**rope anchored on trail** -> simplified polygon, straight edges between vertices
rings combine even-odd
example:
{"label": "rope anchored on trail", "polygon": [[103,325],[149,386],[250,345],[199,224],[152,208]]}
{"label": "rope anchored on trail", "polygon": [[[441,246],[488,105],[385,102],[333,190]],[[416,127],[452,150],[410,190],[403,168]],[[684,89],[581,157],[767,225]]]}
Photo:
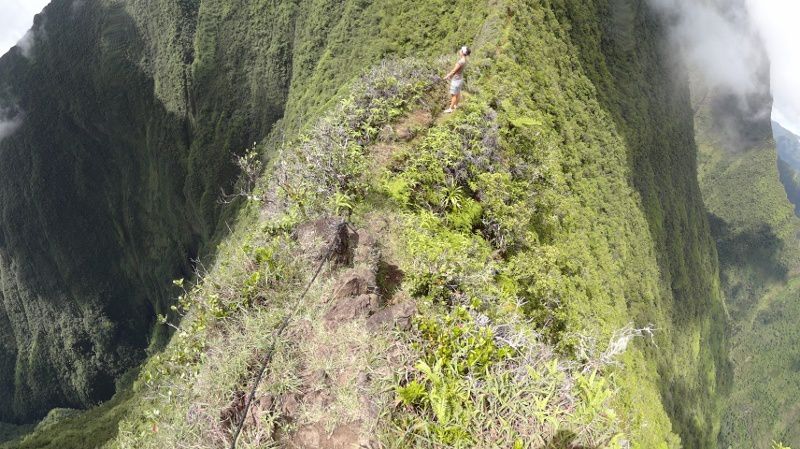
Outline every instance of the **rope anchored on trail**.
{"label": "rope anchored on trail", "polygon": [[330,261],[337,247],[343,244],[343,235],[346,235],[347,228],[352,228],[350,224],[346,221],[342,221],[336,227],[335,236],[328,246],[313,275],[300,296],[293,310],[282,319],[279,325],[272,334],[271,342],[261,362],[260,368],[253,385],[247,397],[240,417],[236,425],[236,429],[231,442],[230,449],[235,449],[237,442],[245,423],[250,408],[255,398],[257,390],[264,377],[267,372],[276,348],[279,337],[283,334],[300,310],[305,300],[308,293],[320,274],[325,264]]}

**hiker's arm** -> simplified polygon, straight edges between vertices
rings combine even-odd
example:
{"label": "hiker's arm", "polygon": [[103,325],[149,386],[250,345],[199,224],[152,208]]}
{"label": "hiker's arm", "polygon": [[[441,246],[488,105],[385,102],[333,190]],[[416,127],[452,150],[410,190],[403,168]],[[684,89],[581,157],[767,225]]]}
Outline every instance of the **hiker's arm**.
{"label": "hiker's arm", "polygon": [[454,67],[452,71],[446,75],[444,79],[447,80],[448,80],[454,76],[462,66],[462,62],[458,62]]}

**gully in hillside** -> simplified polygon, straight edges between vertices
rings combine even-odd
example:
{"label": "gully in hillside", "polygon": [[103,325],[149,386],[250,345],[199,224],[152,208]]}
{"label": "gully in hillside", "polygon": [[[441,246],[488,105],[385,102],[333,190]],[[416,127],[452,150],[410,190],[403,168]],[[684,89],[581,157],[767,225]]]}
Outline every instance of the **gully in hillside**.
{"label": "gully in hillside", "polygon": [[467,46],[463,46],[459,51],[459,59],[452,71],[445,76],[445,80],[451,80],[450,91],[451,98],[450,107],[443,112],[450,113],[457,109],[461,98],[461,93],[464,82],[464,73],[471,50]]}

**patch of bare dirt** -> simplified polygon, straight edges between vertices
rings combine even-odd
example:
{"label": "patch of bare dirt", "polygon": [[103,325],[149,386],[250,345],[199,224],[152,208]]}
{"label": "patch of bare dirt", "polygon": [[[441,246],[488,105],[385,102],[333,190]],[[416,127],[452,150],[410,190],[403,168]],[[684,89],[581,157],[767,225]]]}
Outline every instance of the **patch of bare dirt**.
{"label": "patch of bare dirt", "polygon": [[[334,244],[336,259],[328,289],[317,305],[321,310],[314,315],[291,324],[282,338],[291,342],[293,356],[301,362],[293,372],[298,382],[291,392],[276,396],[259,392],[247,413],[243,432],[249,441],[278,441],[282,447],[297,448],[350,449],[379,448],[370,431],[379,417],[380,408],[369,392],[372,391],[370,372],[375,369],[391,372],[390,366],[372,367],[369,356],[375,349],[372,336],[388,331],[393,327],[408,328],[416,311],[416,303],[398,290],[404,274],[397,266],[384,259],[378,237],[387,224],[371,223],[363,230],[341,225],[337,218],[324,218],[299,226],[294,235],[311,261],[323,260],[325,250]],[[250,387],[245,391],[236,391],[229,404],[220,411],[218,424],[223,433],[230,434],[242,418]],[[263,355],[257,353],[253,356],[260,360]],[[286,435],[285,429],[295,429]]]}
{"label": "patch of bare dirt", "polygon": [[367,320],[367,326],[371,331],[375,332],[388,329],[394,327],[404,330],[410,329],[411,325],[411,321],[417,310],[416,304],[411,298],[405,298],[396,303],[381,310],[371,316]]}
{"label": "patch of bare dirt", "polygon": [[373,170],[377,170],[388,167],[393,163],[394,156],[403,148],[408,146],[417,138],[425,133],[435,123],[435,118],[431,111],[424,109],[419,109],[412,112],[394,124],[385,126],[379,136],[378,142],[370,147],[370,152],[372,156],[372,166]]}
{"label": "patch of bare dirt", "polygon": [[379,142],[370,147],[370,151],[372,164],[372,171],[376,172],[384,168],[390,167],[393,163],[394,155],[398,153],[400,144],[396,142]]}
{"label": "patch of bare dirt", "polygon": [[362,424],[359,422],[355,422],[338,426],[331,432],[327,432],[320,424],[305,426],[298,430],[289,442],[288,447],[295,449],[361,449],[378,448],[377,444],[368,438],[361,436],[361,428]]}
{"label": "patch of bare dirt", "polygon": [[409,114],[397,123],[393,125],[387,125],[382,131],[380,137],[382,141],[409,142],[419,135],[423,131],[430,127],[434,123],[434,118],[431,112],[423,109],[418,109]]}
{"label": "patch of bare dirt", "polygon": [[358,245],[358,234],[349,226],[343,225],[340,217],[324,217],[298,226],[294,235],[301,247],[304,254],[309,255],[313,262],[319,262],[325,257],[333,244],[332,262],[337,266],[345,266],[353,263],[355,249]]}

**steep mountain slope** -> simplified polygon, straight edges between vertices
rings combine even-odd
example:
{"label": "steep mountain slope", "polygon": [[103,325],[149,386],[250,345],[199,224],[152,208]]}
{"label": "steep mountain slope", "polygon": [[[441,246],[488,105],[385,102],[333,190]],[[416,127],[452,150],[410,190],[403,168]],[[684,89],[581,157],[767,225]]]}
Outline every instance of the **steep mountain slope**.
{"label": "steep mountain slope", "polygon": [[[511,13],[506,24],[508,36],[486,50],[491,58],[480,64],[482,77],[473,80],[476,104],[496,105],[483,114],[497,115],[501,148],[496,156],[482,155],[486,147],[467,147],[451,155],[437,153],[449,139],[446,126],[429,131],[445,140],[423,141],[416,151],[423,160],[412,158],[395,169],[387,187],[391,198],[410,208],[412,223],[421,223],[433,236],[416,236],[400,227],[396,240],[412,245],[392,252],[409,252],[414,263],[398,264],[410,278],[415,266],[431,267],[402,290],[420,302],[441,298],[422,282],[429,276],[455,276],[455,290],[479,297],[498,295],[480,288],[476,293],[465,279],[472,279],[460,270],[496,264],[501,277],[493,279],[505,294],[488,301],[499,306],[467,306],[467,310],[501,320],[511,319],[494,310],[508,300],[525,301],[522,312],[566,351],[580,343],[568,335],[593,335],[603,341],[630,322],[643,326],[652,323],[665,332],[657,334],[658,350],[648,344],[628,354],[625,361],[639,369],[620,371],[619,409],[627,416],[629,432],[645,448],[674,443],[663,411],[651,406],[663,397],[686,447],[709,447],[715,443],[716,409],[713,396],[725,379],[723,338],[720,300],[715,288],[715,258],[694,174],[693,134],[687,86],[665,75],[679,72],[660,56],[658,24],[643,5],[620,3],[614,5],[557,4],[551,9],[519,3],[499,14]],[[190,397],[223,397],[237,387],[217,378],[213,389],[178,388],[181,401],[151,404],[166,417],[156,419],[160,428],[170,429],[144,444],[166,445],[174,435],[184,433],[181,420]],[[637,104],[638,120],[674,123],[674,133],[665,138],[629,123],[630,143],[614,131],[628,104],[612,104],[610,99],[632,98],[624,95],[596,98],[593,92],[635,91],[643,85],[663,95]],[[503,174],[523,192],[535,193],[533,198],[499,198],[510,209],[501,215],[487,203],[493,195],[481,188],[481,172]],[[503,229],[516,214],[516,222],[496,262],[491,263],[485,250],[465,250],[499,244],[480,223],[494,222]],[[474,157],[477,165],[460,169],[427,165],[427,151],[444,161]],[[355,195],[356,225],[369,227],[369,212],[383,203],[362,205],[362,201]],[[611,17],[628,25],[631,35],[605,35],[620,32],[602,20]],[[198,365],[200,379],[205,379],[225,362]],[[588,77],[578,69],[561,74],[557,70],[577,65],[602,69]],[[473,210],[470,201],[478,201],[477,218],[452,216]],[[460,192],[456,199],[435,199],[440,190]],[[443,178],[415,178],[416,169],[424,173],[444,172]],[[427,261],[426,250],[455,256]],[[674,167],[658,160],[667,154],[683,163]],[[438,274],[438,263],[454,266],[454,274]],[[637,183],[650,209],[637,204]],[[640,52],[645,55],[630,65],[621,65]],[[600,43],[610,41],[617,45],[599,52]],[[231,378],[247,384],[248,375],[234,374]],[[616,80],[611,70],[635,77]],[[386,221],[406,223],[410,219],[402,215]],[[391,231],[381,244],[393,248]],[[653,242],[651,232],[658,231],[663,243]],[[629,159],[637,161],[644,169],[629,168]],[[431,217],[421,211],[443,207]],[[477,162],[487,157],[492,164],[485,168]],[[136,439],[124,441],[133,447],[144,443]],[[525,219],[524,205],[535,213]],[[459,179],[458,170],[466,170],[467,179]],[[140,435],[136,426],[125,435]],[[305,321],[317,322],[314,313]],[[438,358],[425,359],[433,366]],[[671,349],[693,347],[694,351]]]}
{"label": "steep mountain slope", "polygon": [[[234,167],[232,155],[264,137],[276,120],[283,116],[289,84],[313,83],[315,92],[332,92],[353,75],[360,61],[375,61],[377,51],[392,51],[385,34],[410,14],[390,5],[362,16],[340,2],[286,3],[275,9],[270,2],[139,2],[71,1],[54,1],[36,21],[32,49],[15,48],[3,58],[0,68],[5,103],[25,119],[18,131],[0,143],[2,186],[2,331],[0,390],[0,420],[26,420],[42,416],[52,406],[85,407],[112,395],[115,378],[142,360],[156,314],[165,312],[175,291],[168,289],[171,279],[191,273],[191,258],[212,252],[207,243],[225,227],[220,221],[220,189],[230,189]],[[332,68],[319,39],[327,34],[333,36],[352,27],[360,32],[358,39],[378,43],[372,53],[348,51],[351,63]],[[313,112],[322,96],[294,99],[288,120]],[[390,13],[386,28],[362,26],[358,21]],[[399,53],[415,45],[409,41],[393,50]],[[326,47],[337,52],[342,43],[332,40]],[[424,22],[407,30],[408,34],[425,28]],[[472,21],[481,21],[481,13],[475,9]],[[325,10],[325,17],[308,12]]]}
{"label": "steep mountain slope", "polygon": [[800,292],[797,288],[797,274],[800,252],[797,237],[800,233],[800,224],[780,182],[774,145],[768,139],[761,144],[740,153],[727,153],[725,149],[701,146],[701,180],[712,217],[712,231],[717,238],[722,280],[732,317],[732,343],[731,356],[735,370],[732,392],[728,404],[720,447],[738,448],[767,447],[772,439],[780,439],[791,445],[798,445],[797,435],[787,432],[797,427],[796,413],[790,392],[797,391],[796,370],[794,366],[796,334],[793,327],[799,312],[793,307]]}
{"label": "steep mountain slope", "polygon": [[88,406],[113,394],[115,378],[142,359],[154,313],[169,303],[165,282],[171,277],[190,270],[188,259],[196,254],[199,242],[183,187],[190,136],[182,118],[167,110],[154,95],[152,82],[138,65],[145,47],[133,21],[120,5],[55,2],[36,20],[34,46],[29,50],[13,49],[0,62],[0,77],[5,92],[24,118],[18,130],[0,143],[2,240],[2,370],[0,376],[1,420],[25,420],[40,417],[55,405]]}
{"label": "steep mountain slope", "polygon": [[800,222],[787,195],[790,185],[781,183],[791,179],[792,168],[779,159],[768,114],[772,106],[765,58],[761,82],[762,90],[744,99],[723,88],[707,88],[699,79],[693,84],[699,152],[699,179],[711,218],[711,230],[717,242],[722,284],[731,318],[731,358],[734,369],[733,385],[726,405],[719,448],[738,448],[769,447],[774,439],[795,446],[800,444],[797,432],[797,408],[792,398],[798,390],[795,346],[797,335],[793,323],[797,321],[798,273],[800,266]]}
{"label": "steep mountain slope", "polygon": [[783,127],[777,122],[773,121],[772,124],[773,133],[778,152],[780,159],[786,162],[795,170],[800,170],[800,138],[788,130]]}
{"label": "steep mountain slope", "polygon": [[783,185],[789,200],[795,207],[795,214],[800,216],[800,172],[796,170],[779,156],[778,159],[778,168],[780,181]]}
{"label": "steep mountain slope", "polygon": [[781,182],[784,186],[790,202],[795,205],[795,213],[800,216],[800,138],[790,132],[777,123],[773,121],[772,125],[774,137],[778,153],[778,159],[779,173]]}
{"label": "steep mountain slope", "polygon": [[786,171],[779,172],[775,146],[769,137],[762,142],[741,152],[730,152],[723,147],[701,146],[701,182],[712,217],[712,231],[717,238],[723,284],[732,317],[732,342],[731,357],[735,370],[732,394],[728,400],[720,446],[736,448],[767,447],[773,439],[795,446],[800,442],[797,433],[797,412],[792,392],[798,391],[797,372],[795,364],[797,335],[795,325],[799,312],[795,306],[798,296],[797,270],[800,265],[800,224],[780,179]]}
{"label": "steep mountain slope", "polygon": [[[408,0],[280,2],[244,1],[75,2],[57,0],[39,20],[36,44],[27,58],[17,49],[0,63],[2,78],[25,120],[18,132],[0,143],[0,165],[27,176],[4,177],[4,272],[25,272],[2,280],[9,335],[3,403],[17,404],[3,419],[33,418],[56,405],[81,406],[109,396],[113,380],[139,360],[156,313],[178,329],[164,351],[154,351],[132,388],[98,410],[57,420],[59,412],[16,447],[84,447],[110,438],[109,447],[215,447],[228,442],[243,418],[242,448],[274,443],[319,447],[378,442],[403,447],[534,447],[538,445],[659,448],[707,448],[716,445],[720,413],[717,399],[729,383],[717,259],[696,177],[696,152],[687,74],[665,54],[665,29],[644,2],[630,0],[453,2]],[[450,118],[440,116],[443,64],[436,59],[467,41],[475,44],[466,107]],[[225,207],[217,203],[219,188],[233,188],[231,155],[255,141],[268,166],[249,198]],[[188,257],[203,255],[197,286],[188,286],[170,315],[168,279],[188,276]],[[58,323],[87,323],[84,333],[107,332],[78,345],[91,355],[73,357],[76,337],[60,337]],[[69,380],[54,391],[43,387],[47,379]],[[31,252],[47,262],[21,266]],[[48,312],[13,314],[20,305]],[[256,406],[243,414],[252,387]],[[70,20],[79,20],[86,33],[74,33]],[[20,400],[30,390],[39,394],[28,404]],[[265,382],[254,385],[265,359]],[[76,95],[56,96],[66,86]],[[40,204],[33,218],[22,213]],[[67,82],[47,82],[49,73]]]}

